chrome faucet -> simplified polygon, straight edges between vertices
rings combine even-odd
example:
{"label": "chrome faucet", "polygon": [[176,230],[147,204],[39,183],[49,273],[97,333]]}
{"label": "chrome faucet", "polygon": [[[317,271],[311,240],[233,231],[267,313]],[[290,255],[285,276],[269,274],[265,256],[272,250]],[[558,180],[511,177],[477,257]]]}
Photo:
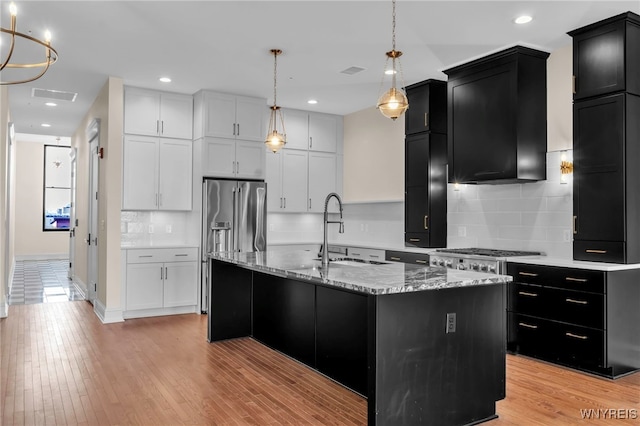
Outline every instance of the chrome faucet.
{"label": "chrome faucet", "polygon": [[[327,238],[328,240],[327,224],[332,223],[339,223],[339,233],[344,233],[344,224],[342,220],[343,214],[343,208],[341,199],[338,194],[333,192],[328,194],[325,200],[324,209],[324,237],[322,249],[322,266],[328,266],[329,262],[328,253],[328,245]],[[329,201],[332,196],[336,198],[338,202],[340,211],[340,221],[332,221],[328,220],[328,207]]]}

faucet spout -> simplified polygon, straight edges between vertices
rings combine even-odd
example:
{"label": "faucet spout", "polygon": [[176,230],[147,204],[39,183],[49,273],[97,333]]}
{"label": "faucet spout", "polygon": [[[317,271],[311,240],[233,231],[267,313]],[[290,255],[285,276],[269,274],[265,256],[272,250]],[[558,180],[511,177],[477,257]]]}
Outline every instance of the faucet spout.
{"label": "faucet spout", "polygon": [[[323,230],[324,236],[322,250],[322,267],[328,266],[329,262],[328,253],[328,236],[327,225],[330,223],[339,223],[339,233],[344,233],[343,212],[343,207],[342,202],[340,197],[337,193],[333,192],[328,194],[325,200],[324,207],[324,222]],[[335,198],[338,202],[339,207],[340,219],[339,221],[330,221],[328,217],[328,205],[331,198]]]}

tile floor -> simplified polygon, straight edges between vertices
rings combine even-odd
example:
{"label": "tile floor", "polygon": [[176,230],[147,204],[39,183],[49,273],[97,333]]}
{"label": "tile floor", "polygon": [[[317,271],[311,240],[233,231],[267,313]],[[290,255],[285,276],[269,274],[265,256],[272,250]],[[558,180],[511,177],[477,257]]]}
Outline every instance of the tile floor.
{"label": "tile floor", "polygon": [[15,267],[11,291],[9,297],[9,305],[15,305],[30,304],[84,300],[84,296],[67,276],[68,268],[68,259],[58,260],[17,261]]}

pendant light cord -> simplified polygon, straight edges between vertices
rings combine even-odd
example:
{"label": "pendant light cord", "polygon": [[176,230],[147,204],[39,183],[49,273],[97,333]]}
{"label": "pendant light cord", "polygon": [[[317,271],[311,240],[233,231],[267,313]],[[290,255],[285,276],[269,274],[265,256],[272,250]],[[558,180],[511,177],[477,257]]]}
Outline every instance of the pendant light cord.
{"label": "pendant light cord", "polygon": [[396,25],[396,1],[392,0],[392,51],[395,51],[396,43],[395,31]]}
{"label": "pendant light cord", "polygon": [[277,106],[276,96],[277,90],[276,91],[277,85],[277,52],[274,52],[274,107]]}

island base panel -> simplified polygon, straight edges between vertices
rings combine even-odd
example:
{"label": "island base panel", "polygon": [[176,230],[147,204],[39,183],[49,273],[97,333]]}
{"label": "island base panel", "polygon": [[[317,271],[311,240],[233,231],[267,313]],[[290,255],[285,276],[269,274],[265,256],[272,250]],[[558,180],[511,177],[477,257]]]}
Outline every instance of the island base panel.
{"label": "island base panel", "polygon": [[252,333],[252,271],[240,268],[224,262],[210,261],[210,269],[211,285],[209,289],[208,324],[208,342],[250,336]]}

